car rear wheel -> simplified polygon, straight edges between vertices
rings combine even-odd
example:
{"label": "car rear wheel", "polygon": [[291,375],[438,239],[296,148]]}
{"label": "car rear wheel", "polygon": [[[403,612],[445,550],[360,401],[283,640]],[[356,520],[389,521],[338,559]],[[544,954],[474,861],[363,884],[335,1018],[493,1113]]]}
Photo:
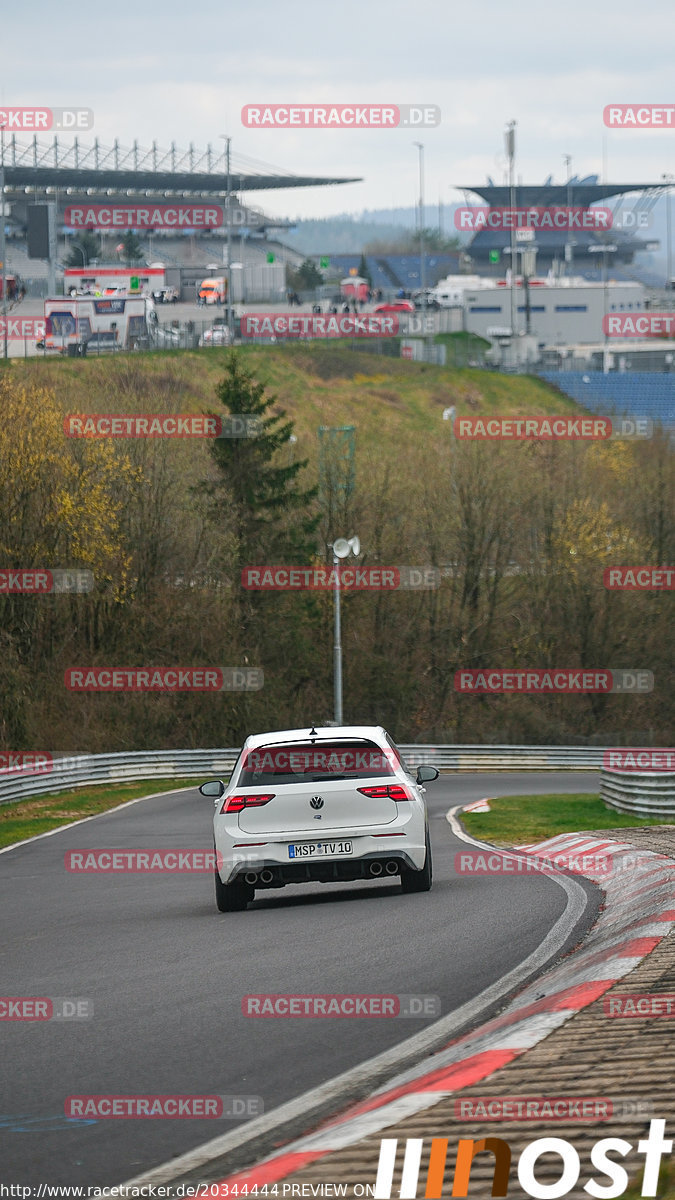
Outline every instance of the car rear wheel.
{"label": "car rear wheel", "polygon": [[429,833],[427,828],[425,839],[426,853],[424,867],[420,870],[406,869],[402,871],[401,878],[402,891],[407,894],[430,891],[432,884],[432,859]]}
{"label": "car rear wheel", "polygon": [[227,912],[244,911],[254,896],[254,888],[249,884],[237,881],[231,884],[223,884],[216,869],[215,874],[215,888],[217,909],[221,912]]}

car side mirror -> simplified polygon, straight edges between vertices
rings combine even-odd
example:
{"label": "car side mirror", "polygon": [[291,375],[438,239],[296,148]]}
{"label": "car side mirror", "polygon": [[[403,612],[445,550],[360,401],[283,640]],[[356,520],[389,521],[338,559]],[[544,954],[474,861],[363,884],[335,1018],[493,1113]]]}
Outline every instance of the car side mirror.
{"label": "car side mirror", "polygon": [[226,789],[224,783],[220,780],[213,780],[205,783],[200,786],[198,791],[203,795],[212,798],[215,802],[222,797]]}
{"label": "car side mirror", "polygon": [[419,784],[433,781],[439,777],[439,772],[437,768],[430,766],[419,766],[417,770],[416,781]]}

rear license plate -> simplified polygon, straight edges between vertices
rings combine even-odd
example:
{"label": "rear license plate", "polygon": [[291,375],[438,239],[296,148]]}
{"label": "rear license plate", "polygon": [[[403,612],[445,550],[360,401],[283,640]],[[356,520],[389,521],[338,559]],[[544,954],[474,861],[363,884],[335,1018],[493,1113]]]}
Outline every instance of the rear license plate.
{"label": "rear license plate", "polygon": [[327,842],[291,844],[288,848],[289,859],[312,858],[339,855],[349,855],[353,853],[353,846],[351,841],[325,841]]}

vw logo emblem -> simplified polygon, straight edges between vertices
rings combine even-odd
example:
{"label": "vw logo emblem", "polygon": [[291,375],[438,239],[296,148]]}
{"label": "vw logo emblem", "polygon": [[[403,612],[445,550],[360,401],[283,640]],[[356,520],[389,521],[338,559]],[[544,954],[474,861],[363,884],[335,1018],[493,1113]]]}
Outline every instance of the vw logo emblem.
{"label": "vw logo emblem", "polygon": [[318,796],[313,796],[310,800],[310,806],[314,809],[320,809],[324,806],[324,801],[322,797],[317,795]]}

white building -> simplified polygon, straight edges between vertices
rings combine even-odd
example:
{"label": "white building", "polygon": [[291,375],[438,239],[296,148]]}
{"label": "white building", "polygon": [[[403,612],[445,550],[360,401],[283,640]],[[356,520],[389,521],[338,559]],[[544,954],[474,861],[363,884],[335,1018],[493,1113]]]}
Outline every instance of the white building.
{"label": "white building", "polygon": [[[578,278],[554,280],[531,280],[529,287],[529,333],[540,343],[559,345],[604,342],[602,323],[604,314],[646,311],[647,290],[640,283],[624,282],[590,283]],[[505,331],[511,328],[511,289],[501,282],[495,281],[493,285],[464,291],[464,328],[469,332],[491,339],[487,331],[497,328]],[[515,291],[515,330],[518,335],[525,334],[527,325],[526,292],[520,279]]]}

